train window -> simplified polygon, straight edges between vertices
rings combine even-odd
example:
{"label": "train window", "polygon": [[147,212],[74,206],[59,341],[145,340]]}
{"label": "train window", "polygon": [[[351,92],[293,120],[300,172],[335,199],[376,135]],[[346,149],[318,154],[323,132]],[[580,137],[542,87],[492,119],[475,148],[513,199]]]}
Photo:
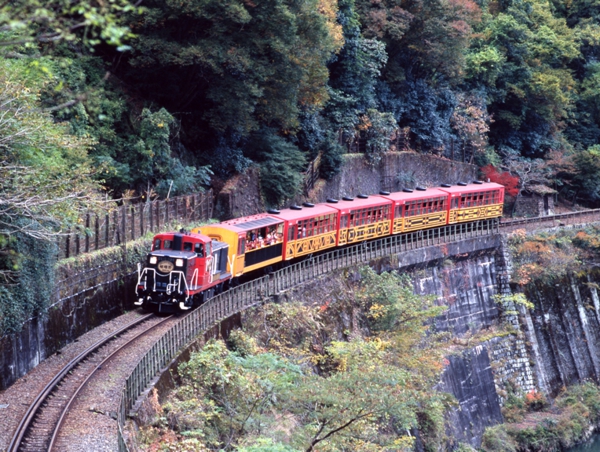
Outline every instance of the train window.
{"label": "train window", "polygon": [[396,205],[395,208],[395,212],[394,214],[395,218],[398,218],[402,216],[402,205]]}
{"label": "train window", "polygon": [[499,203],[499,192],[500,191],[496,190],[492,192],[490,192],[491,196],[491,202],[492,204],[496,204]]}
{"label": "train window", "polygon": [[298,235],[302,237],[307,237],[311,235],[310,232],[310,225],[308,221],[309,220],[303,220],[301,223],[301,229],[299,225]]}
{"label": "train window", "polygon": [[163,249],[172,249],[172,241],[170,240],[164,240],[163,247]]}
{"label": "train window", "polygon": [[342,215],[340,219],[340,229],[347,228],[348,226],[348,215],[346,214],[347,215]]}
{"label": "train window", "polygon": [[204,247],[202,243],[196,243],[194,246],[194,250],[196,254],[197,252],[198,257],[204,257]]}
{"label": "train window", "polygon": [[153,250],[159,250],[161,246],[161,241],[160,239],[156,239],[154,242],[154,245]]}
{"label": "train window", "polygon": [[309,237],[313,235],[313,228],[314,224],[313,224],[312,220],[305,220],[303,221],[302,232],[302,236],[305,237]]}
{"label": "train window", "polygon": [[184,251],[192,251],[192,243],[190,242],[184,242],[183,252]]}
{"label": "train window", "polygon": [[457,197],[453,197],[451,200],[451,209],[457,209],[459,206],[459,198]]}

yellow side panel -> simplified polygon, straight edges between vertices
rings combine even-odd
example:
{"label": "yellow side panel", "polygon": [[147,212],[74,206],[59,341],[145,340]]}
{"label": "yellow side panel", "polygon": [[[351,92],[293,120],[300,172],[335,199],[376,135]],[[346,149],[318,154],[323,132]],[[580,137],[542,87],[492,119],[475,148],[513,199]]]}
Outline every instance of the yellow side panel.
{"label": "yellow side panel", "polygon": [[[248,266],[243,269],[244,273],[245,273],[274,264],[282,261],[282,256],[278,256],[274,258],[269,260],[263,261],[253,265]],[[242,263],[243,265],[243,260]]]}
{"label": "yellow side panel", "polygon": [[496,204],[492,205],[478,207],[450,210],[449,224],[472,221],[476,220],[501,217],[502,213],[503,204]]}
{"label": "yellow side panel", "polygon": [[317,235],[292,241],[288,241],[286,249],[286,259],[290,259],[333,247],[336,245],[336,231],[331,231],[324,234]]}
{"label": "yellow side panel", "polygon": [[402,217],[394,219],[393,229],[392,234],[395,234],[403,232],[404,228],[403,227],[404,223],[404,219]]}
{"label": "yellow side panel", "polygon": [[232,231],[215,226],[208,225],[200,228],[196,228],[191,231],[194,233],[198,233],[203,234],[211,238],[229,244],[228,253],[228,271],[234,276],[240,275],[244,270],[244,261],[243,256],[239,256],[238,249],[238,245],[239,237],[237,233]]}
{"label": "yellow side panel", "polygon": [[424,229],[446,225],[447,215],[447,211],[441,211],[443,212],[438,212],[415,216],[407,217],[404,218],[404,227],[402,232],[409,232],[417,230]]}
{"label": "yellow side panel", "polygon": [[391,223],[390,219],[372,224],[357,226],[340,231],[340,239],[339,244],[347,244],[390,235]]}

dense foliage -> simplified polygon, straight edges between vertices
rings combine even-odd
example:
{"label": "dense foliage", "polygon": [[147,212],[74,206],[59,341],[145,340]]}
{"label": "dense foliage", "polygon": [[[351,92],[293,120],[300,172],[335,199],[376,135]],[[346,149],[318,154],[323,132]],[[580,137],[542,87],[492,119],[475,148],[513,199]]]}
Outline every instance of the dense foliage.
{"label": "dense foliage", "polygon": [[[443,308],[435,307],[429,299],[414,295],[406,279],[392,273],[378,275],[366,267],[360,281],[353,284],[342,282],[320,303],[309,305],[294,302],[287,304],[270,304],[254,310],[245,321],[246,330],[231,333],[228,347],[222,341],[211,341],[177,369],[182,382],[163,406],[156,406],[156,418],[140,432],[151,449],[154,441],[169,442],[170,450],[210,450],[267,451],[412,450],[416,428],[429,451],[439,447],[444,436],[443,413],[448,401],[447,396],[432,389],[443,367],[439,337],[427,330],[427,319],[439,314]],[[334,320],[340,312],[354,312],[357,323],[340,336],[342,326]]]}
{"label": "dense foliage", "polygon": [[600,202],[600,123],[599,6],[589,1],[520,0],[486,1],[460,0],[293,0],[113,1],[18,0],[0,5],[0,168],[4,203],[0,204],[0,268],[6,284],[14,280],[19,258],[11,231],[18,229],[32,236],[48,236],[77,223],[81,209],[102,190],[110,197],[164,197],[203,189],[213,177],[226,178],[257,164],[267,205],[281,205],[301,190],[305,166],[319,155],[321,176],[335,176],[346,150],[360,150],[374,166],[396,145],[399,135],[411,150],[467,160],[486,168],[482,175],[506,184],[510,195],[519,196],[533,185],[551,185],[560,195],[594,205]]}
{"label": "dense foliage", "polygon": [[588,268],[596,262],[600,253],[600,227],[592,225],[580,230],[565,230],[556,232],[544,232],[533,235],[527,235],[525,230],[517,230],[509,238],[509,244],[513,258],[514,268],[512,279],[517,284],[524,287],[536,282],[552,283],[565,277],[570,274],[577,274]]}
{"label": "dense foliage", "polygon": [[168,195],[202,188],[213,174],[223,179],[254,164],[260,166],[266,203],[277,206],[299,191],[304,166],[321,152],[322,176],[331,177],[339,169],[341,152],[357,140],[373,165],[392,147],[400,129],[407,133],[410,149],[434,153],[496,167],[499,173],[517,179],[516,196],[532,185],[549,184],[569,198],[594,203],[600,201],[597,183],[599,162],[600,128],[597,7],[590,3],[543,0],[475,2],[471,0],[311,0],[305,3],[292,0],[208,0],[185,2],[147,0],[139,6],[125,1],[99,2],[92,0],[77,2],[22,0],[0,7],[1,56],[37,64],[45,81],[39,98],[57,120],[67,121],[73,134],[93,140],[88,152],[99,169],[95,176],[117,197],[123,194]]}
{"label": "dense foliage", "polygon": [[96,175],[115,196],[132,193],[163,196],[202,188],[213,174],[223,179],[256,163],[261,169],[266,203],[278,206],[299,191],[304,166],[321,152],[322,175],[329,178],[337,172],[345,148],[360,149],[374,165],[393,146],[400,129],[407,134],[409,147],[419,152],[434,153],[496,167],[498,172],[517,179],[516,196],[533,184],[551,185],[566,196],[594,203],[600,201],[597,145],[600,129],[597,5],[589,2],[558,2],[551,0],[515,0],[476,2],[472,0],[311,0],[305,3],[292,0],[213,0],[182,2],[149,0],[139,5],[124,1],[104,2],[85,0],[77,2],[22,0],[0,7],[0,42],[3,56],[37,64],[47,80],[39,96],[57,120],[68,121],[73,133],[94,140],[88,152],[100,170]]}
{"label": "dense foliage", "polygon": [[510,395],[503,409],[503,414],[507,423],[487,428],[483,436],[482,450],[493,452],[502,452],[531,451],[535,452],[568,450],[577,444],[588,439],[590,432],[596,427],[600,417],[600,388],[591,382],[587,382],[582,384],[571,386],[558,396],[551,407],[548,402],[542,394],[534,391],[528,393],[524,396]]}

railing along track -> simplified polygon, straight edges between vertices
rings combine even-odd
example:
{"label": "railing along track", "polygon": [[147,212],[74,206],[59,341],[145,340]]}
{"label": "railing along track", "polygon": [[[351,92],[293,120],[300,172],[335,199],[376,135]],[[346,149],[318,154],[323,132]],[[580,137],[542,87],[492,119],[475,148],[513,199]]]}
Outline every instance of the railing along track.
{"label": "railing along track", "polygon": [[[112,332],[81,353],[67,364],[63,368],[45,387],[35,399],[22,419],[9,445],[7,452],[27,451],[51,451],[57,437],[58,432],[70,407],[80,391],[99,368],[119,351],[169,318],[167,317],[141,331],[114,350],[99,364],[91,364],[91,368],[81,381],[81,377],[69,380],[70,376],[75,374],[75,370],[101,348],[124,333],[154,317],[154,314],[147,314]],[[57,392],[63,392],[63,388],[67,395],[63,397],[57,397]],[[53,404],[55,399],[60,399],[58,404]]]}
{"label": "railing along track", "polygon": [[591,223],[600,221],[600,209],[592,209],[574,212],[538,217],[523,218],[504,220],[500,223],[500,229],[503,231],[515,230],[516,229],[523,228],[527,229],[528,226],[536,226],[536,228],[555,227],[570,225]]}

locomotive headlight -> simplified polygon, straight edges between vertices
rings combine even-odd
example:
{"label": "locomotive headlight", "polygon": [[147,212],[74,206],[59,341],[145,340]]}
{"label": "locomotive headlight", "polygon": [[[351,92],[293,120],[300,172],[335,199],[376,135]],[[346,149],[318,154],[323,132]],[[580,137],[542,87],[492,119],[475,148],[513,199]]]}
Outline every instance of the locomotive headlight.
{"label": "locomotive headlight", "polygon": [[178,267],[183,267],[184,263],[183,259],[176,259],[175,264]]}
{"label": "locomotive headlight", "polygon": [[156,264],[157,262],[157,257],[155,256],[151,256],[149,262],[151,264]]}

